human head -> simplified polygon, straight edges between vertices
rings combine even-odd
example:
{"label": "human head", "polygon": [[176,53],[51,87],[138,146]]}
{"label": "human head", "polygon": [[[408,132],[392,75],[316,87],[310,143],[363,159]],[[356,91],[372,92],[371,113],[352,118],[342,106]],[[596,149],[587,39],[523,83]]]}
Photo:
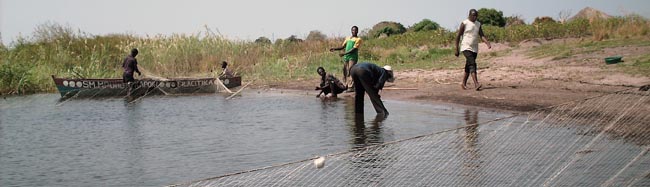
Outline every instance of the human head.
{"label": "human head", "polygon": [[139,53],[137,48],[133,48],[131,51],[131,55],[132,57],[136,57],[138,54]]}
{"label": "human head", "polygon": [[358,27],[357,26],[353,26],[352,25],[351,32],[353,36],[357,36],[358,32]]}
{"label": "human head", "polygon": [[317,73],[322,76],[325,75],[326,72],[325,71],[323,67],[318,67],[317,69]]}
{"label": "human head", "polygon": [[478,16],[478,11],[474,9],[470,9],[469,12],[468,19],[473,22],[477,20]]}
{"label": "human head", "polygon": [[393,71],[391,66],[387,65],[383,67],[386,71],[389,76],[390,77],[386,80],[389,82],[394,82],[395,78],[394,77]]}
{"label": "human head", "polygon": [[227,68],[228,64],[226,61],[222,61],[221,65],[223,69]]}

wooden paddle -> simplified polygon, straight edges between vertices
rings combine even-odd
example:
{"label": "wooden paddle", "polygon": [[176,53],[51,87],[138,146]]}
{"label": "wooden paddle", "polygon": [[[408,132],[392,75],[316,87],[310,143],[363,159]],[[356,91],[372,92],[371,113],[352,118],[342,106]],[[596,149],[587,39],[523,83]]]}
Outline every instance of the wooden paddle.
{"label": "wooden paddle", "polygon": [[252,81],[250,82],[245,85],[239,90],[230,96],[225,99],[228,100],[230,99],[239,93],[243,90],[249,85],[253,82],[255,81]]}

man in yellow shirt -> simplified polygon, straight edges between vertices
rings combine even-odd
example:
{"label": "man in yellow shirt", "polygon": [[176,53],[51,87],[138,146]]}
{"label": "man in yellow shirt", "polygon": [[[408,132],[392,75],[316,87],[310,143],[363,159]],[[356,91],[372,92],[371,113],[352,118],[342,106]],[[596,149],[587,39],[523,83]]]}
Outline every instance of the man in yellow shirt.
{"label": "man in yellow shirt", "polygon": [[353,86],[354,82],[350,76],[350,69],[357,63],[359,58],[358,51],[362,41],[357,35],[358,33],[358,27],[354,25],[351,29],[352,36],[346,38],[342,45],[336,48],[330,48],[331,53],[336,50],[345,50],[343,54],[342,52],[339,56],[343,57],[344,65],[343,69],[344,79],[345,83],[348,88],[347,92],[353,92]]}

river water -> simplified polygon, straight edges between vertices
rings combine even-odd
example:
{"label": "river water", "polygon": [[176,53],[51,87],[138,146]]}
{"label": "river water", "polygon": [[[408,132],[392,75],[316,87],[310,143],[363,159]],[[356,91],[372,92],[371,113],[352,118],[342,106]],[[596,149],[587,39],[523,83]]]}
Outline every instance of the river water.
{"label": "river water", "polygon": [[483,110],[452,105],[435,105],[389,100],[384,102],[391,114],[385,119],[376,116],[370,101],[366,99],[365,116],[353,116],[354,106],[353,97],[345,97],[334,100],[322,100],[314,97],[314,93],[305,93],[252,90],[230,100],[225,100],[226,96],[217,94],[186,96],[154,96],[131,102],[123,98],[79,99],[60,101],[58,94],[42,94],[4,98],[0,103],[0,186],[159,186],[200,179],[290,162],[327,154],[347,151],[358,148],[464,126],[470,122],[481,122],[512,115],[506,112]]}

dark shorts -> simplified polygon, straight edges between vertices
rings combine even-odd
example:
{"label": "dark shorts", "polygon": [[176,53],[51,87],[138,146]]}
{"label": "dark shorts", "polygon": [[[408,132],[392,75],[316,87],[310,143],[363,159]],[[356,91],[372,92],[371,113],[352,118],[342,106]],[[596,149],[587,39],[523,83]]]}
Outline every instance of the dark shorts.
{"label": "dark shorts", "polygon": [[344,87],[340,87],[335,85],[337,84],[329,84],[325,86],[322,89],[322,90],[325,95],[331,93],[332,90],[331,90],[330,86],[334,86],[334,93],[332,94],[339,94],[346,90],[346,88]]}
{"label": "dark shorts", "polygon": [[132,82],[134,82],[135,81],[134,76],[135,75],[131,74],[124,73],[123,76],[123,83]]}
{"label": "dark shorts", "polygon": [[476,59],[477,57],[477,53],[467,50],[463,51],[463,53],[466,59],[465,69],[465,73],[476,73],[477,69]]}

